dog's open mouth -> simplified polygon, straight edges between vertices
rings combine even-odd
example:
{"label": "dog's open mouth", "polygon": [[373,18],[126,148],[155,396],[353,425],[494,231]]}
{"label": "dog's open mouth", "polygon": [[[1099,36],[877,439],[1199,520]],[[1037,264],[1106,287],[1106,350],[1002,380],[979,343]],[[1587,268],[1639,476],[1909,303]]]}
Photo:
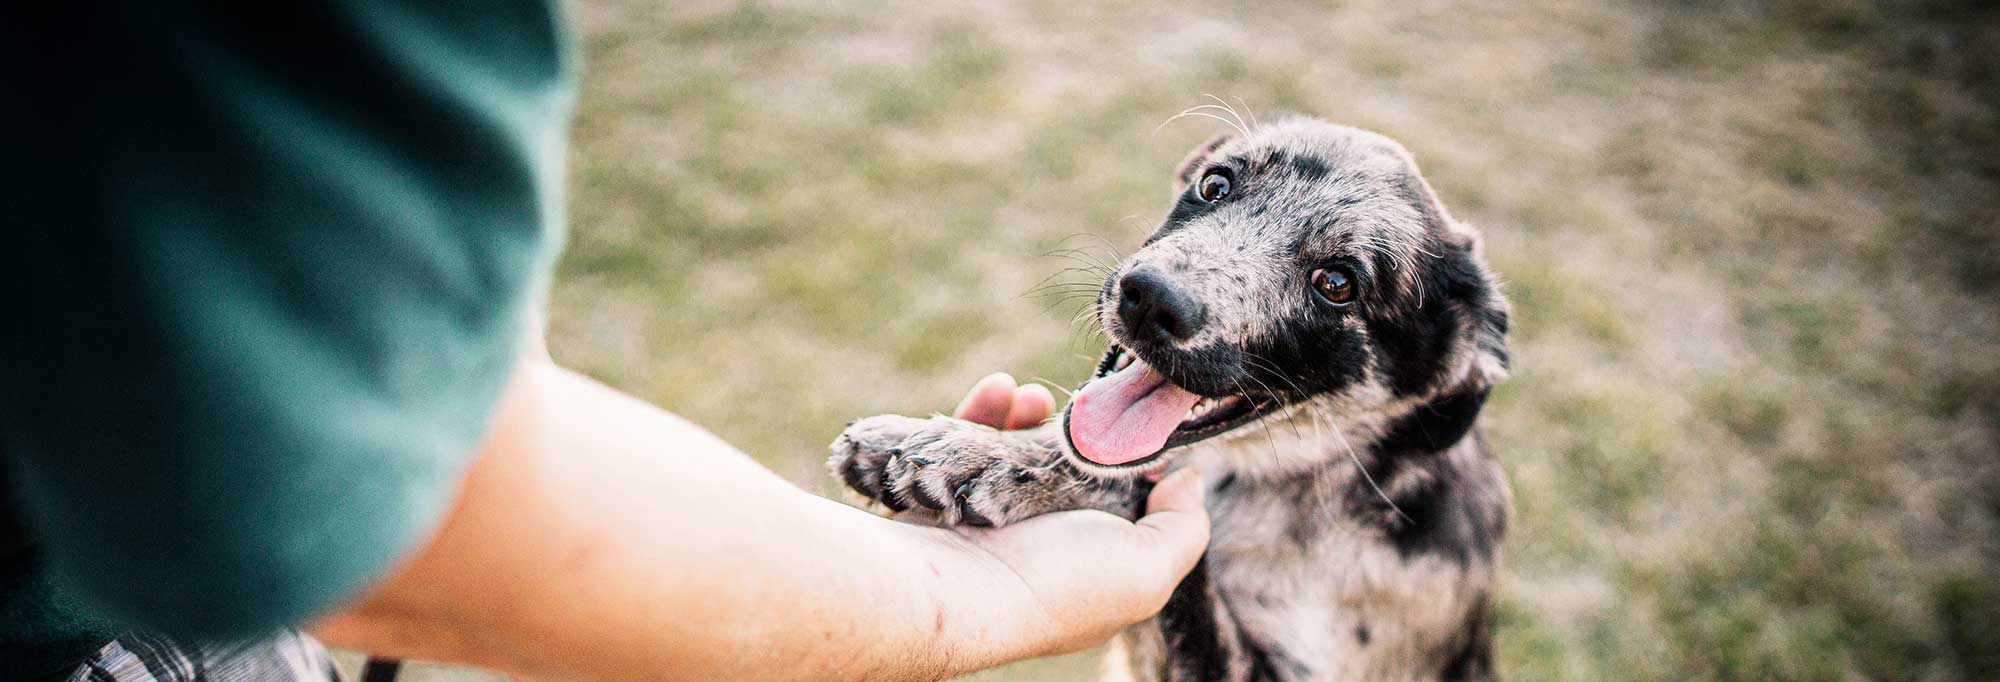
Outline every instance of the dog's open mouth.
{"label": "dog's open mouth", "polygon": [[1271,411],[1281,404],[1277,399],[1244,395],[1202,396],[1183,389],[1115,343],[1106,353],[1090,383],[1080,390],[1065,410],[1063,429],[1072,449],[1088,461],[1106,467],[1140,467],[1151,463],[1166,451],[1229,432]]}

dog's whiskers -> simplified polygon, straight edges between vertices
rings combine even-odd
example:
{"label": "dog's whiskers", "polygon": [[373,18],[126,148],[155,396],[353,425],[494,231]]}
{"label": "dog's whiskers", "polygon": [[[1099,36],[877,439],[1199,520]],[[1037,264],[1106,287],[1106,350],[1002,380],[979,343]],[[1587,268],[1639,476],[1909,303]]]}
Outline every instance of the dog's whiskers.
{"label": "dog's whiskers", "polygon": [[1202,97],[1214,100],[1223,106],[1215,106],[1226,112],[1230,112],[1230,116],[1236,116],[1236,124],[1238,124],[1238,130],[1242,130],[1245,136],[1250,136],[1250,124],[1245,124],[1243,114],[1236,114],[1236,108],[1230,106],[1230,102],[1207,92],[1202,92]]}
{"label": "dog's whiskers", "polygon": [[1108,275],[1115,270],[1114,265],[1105,262],[1094,254],[1080,249],[1064,249],[1052,252],[1048,255],[1066,258],[1092,267],[1097,271]]}
{"label": "dog's whiskers", "polygon": [[1089,288],[1070,286],[1040,288],[1023,295],[1022,298],[1039,299],[1047,299],[1052,298],[1058,301],[1065,301],[1077,298],[1095,298],[1097,289],[1093,287]]}
{"label": "dog's whiskers", "polygon": [[[1271,449],[1272,461],[1282,461],[1277,443],[1271,434],[1268,419],[1259,419],[1259,426]],[[1232,378],[1232,382],[1236,385],[1240,394],[1244,394],[1248,400],[1247,391],[1240,382]],[[1256,381],[1255,377],[1251,376],[1252,381]],[[1267,385],[1264,390],[1270,390]]]}
{"label": "dog's whiskers", "polygon": [[[1259,357],[1249,351],[1245,351],[1245,359],[1267,370],[1275,376],[1291,385],[1293,391],[1301,400],[1305,399],[1306,393],[1270,360]],[[1273,394],[1275,399],[1276,391],[1253,374],[1245,372],[1247,376]],[[1295,436],[1303,441],[1303,435],[1299,431],[1296,421],[1287,420],[1294,431]]]}
{"label": "dog's whiskers", "polygon": [[1413,519],[1396,505],[1377,483],[1361,461],[1355,450],[1336,426],[1332,430],[1366,482],[1379,498],[1388,504],[1394,513],[1409,523],[1415,523]]}
{"label": "dog's whiskers", "polygon": [[1108,240],[1101,237],[1096,237],[1103,243],[1111,258],[1111,268],[1114,272],[1122,266],[1125,256],[1119,249]]}
{"label": "dog's whiskers", "polygon": [[1410,248],[1427,255],[1436,256],[1418,246],[1399,240],[1393,240],[1377,235],[1357,235],[1350,235],[1347,243],[1349,247],[1361,252],[1378,255],[1388,260],[1399,281],[1406,283],[1411,287],[1416,301],[1416,307],[1421,309],[1424,303],[1425,295],[1422,278],[1416,276],[1417,266],[1413,257],[1401,248]]}
{"label": "dog's whiskers", "polygon": [[1100,274],[1103,272],[1094,266],[1084,265],[1078,265],[1060,269],[1038,281],[1037,285],[1043,284],[1062,276],[1075,273]]}
{"label": "dog's whiskers", "polygon": [[1191,116],[1210,118],[1224,123],[1247,137],[1249,133],[1236,123],[1227,118],[1210,113],[1189,109],[1171,117],[1155,128],[1153,132],[1156,134],[1167,125],[1178,119]]}
{"label": "dog's whiskers", "polygon": [[1234,96],[1238,103],[1242,105],[1244,113],[1250,117],[1250,126],[1253,130],[1261,126],[1253,110],[1241,96]]}
{"label": "dog's whiskers", "polygon": [[[1114,243],[1102,236],[1094,233],[1077,233],[1063,239],[1058,245],[1065,243],[1070,239],[1081,237],[1095,239],[1104,246],[1111,256],[1113,266],[1123,262],[1124,256],[1122,252]],[[1121,220],[1136,220],[1140,217],[1136,214],[1132,214]]]}

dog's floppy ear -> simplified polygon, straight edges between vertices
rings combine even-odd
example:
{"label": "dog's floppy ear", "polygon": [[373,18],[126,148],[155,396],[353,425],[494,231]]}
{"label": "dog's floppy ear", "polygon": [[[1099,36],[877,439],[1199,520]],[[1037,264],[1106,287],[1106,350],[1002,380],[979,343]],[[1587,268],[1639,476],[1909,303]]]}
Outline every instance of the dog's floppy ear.
{"label": "dog's floppy ear", "polygon": [[1483,237],[1477,229],[1470,225],[1451,218],[1448,213],[1441,213],[1444,217],[1442,226],[1438,233],[1438,238],[1445,246],[1465,252],[1475,261],[1483,265],[1485,257]]}
{"label": "dog's floppy ear", "polygon": [[1508,344],[1511,307],[1500,291],[1500,285],[1485,262],[1482,236],[1477,228],[1454,218],[1426,178],[1413,172],[1403,190],[1424,214],[1441,253],[1435,269],[1440,276],[1443,289],[1469,321],[1470,362],[1456,388],[1484,391],[1508,377],[1511,365]]}
{"label": "dog's floppy ear", "polygon": [[1442,254],[1437,264],[1452,299],[1449,304],[1456,306],[1468,322],[1470,363],[1460,381],[1462,387],[1484,390],[1507,378],[1510,368],[1508,341],[1511,307],[1500,291],[1500,284],[1485,264],[1481,237],[1478,231],[1470,225],[1447,218],[1445,227],[1438,241]]}
{"label": "dog's floppy ear", "polygon": [[1176,195],[1185,191],[1194,180],[1194,174],[1201,170],[1211,155],[1218,149],[1235,138],[1232,134],[1224,133],[1215,136],[1197,147],[1179,164],[1174,174],[1173,188]]}
{"label": "dog's floppy ear", "polygon": [[1482,264],[1484,255],[1482,236],[1471,226],[1454,219],[1426,177],[1420,174],[1413,174],[1413,198],[1433,214],[1431,218],[1435,220],[1438,238],[1448,246],[1465,251]]}

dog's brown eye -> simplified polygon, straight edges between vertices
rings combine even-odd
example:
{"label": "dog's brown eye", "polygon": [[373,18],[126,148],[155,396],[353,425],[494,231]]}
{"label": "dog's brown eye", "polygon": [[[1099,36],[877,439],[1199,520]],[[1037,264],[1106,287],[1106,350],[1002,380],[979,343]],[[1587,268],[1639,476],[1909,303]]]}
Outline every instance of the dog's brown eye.
{"label": "dog's brown eye", "polygon": [[1217,202],[1227,197],[1232,189],[1232,183],[1230,179],[1225,173],[1218,171],[1211,171],[1202,178],[1199,184],[1198,194],[1206,202]]}
{"label": "dog's brown eye", "polygon": [[1336,305],[1344,305],[1355,299],[1358,288],[1350,275],[1342,269],[1332,268],[1315,270],[1311,276],[1311,283],[1316,293],[1327,302]]}

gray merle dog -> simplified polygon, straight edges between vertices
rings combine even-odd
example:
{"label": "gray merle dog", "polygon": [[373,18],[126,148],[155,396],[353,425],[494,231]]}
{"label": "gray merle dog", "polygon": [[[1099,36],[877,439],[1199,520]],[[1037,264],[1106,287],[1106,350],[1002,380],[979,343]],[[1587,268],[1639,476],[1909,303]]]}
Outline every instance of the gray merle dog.
{"label": "gray merle dog", "polygon": [[1456,680],[1492,678],[1492,612],[1500,541],[1511,516],[1511,492],[1474,423],[1490,388],[1506,376],[1508,307],[1483,260],[1478,233],[1449,215],[1401,145],[1378,134],[1301,117],[1241,130],[1198,147],[1174,173],[1175,202],[1163,225],[1107,278],[1097,296],[1095,314],[1112,342],[1094,376],[1052,422],[1034,430],[1003,432],[956,419],[883,416],[856,421],[834,444],[830,465],[851,487],[906,517],[939,524],[998,525],[1053,511],[1090,508],[1134,518],[1151,486],[1146,475],[1191,465],[1205,472],[1215,532],[1205,557],[1157,617],[1122,634],[1107,660],[1108,678],[1124,680]]}

